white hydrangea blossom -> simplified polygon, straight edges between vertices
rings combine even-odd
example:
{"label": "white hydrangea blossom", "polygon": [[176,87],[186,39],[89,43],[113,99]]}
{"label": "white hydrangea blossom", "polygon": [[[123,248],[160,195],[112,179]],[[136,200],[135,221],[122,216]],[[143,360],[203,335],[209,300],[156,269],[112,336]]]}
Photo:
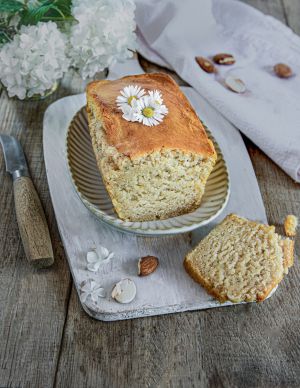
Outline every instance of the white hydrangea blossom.
{"label": "white hydrangea blossom", "polygon": [[72,26],[71,30],[69,54],[72,66],[78,69],[81,76],[85,79],[93,76],[98,72],[110,66],[116,62],[124,60],[132,56],[132,52],[127,49],[134,50],[136,46],[135,35],[135,25],[134,16],[135,6],[133,0],[73,0],[73,5],[72,14],[78,23]]}
{"label": "white hydrangea blossom", "polygon": [[64,35],[58,30],[57,26],[54,22],[40,23],[35,26],[22,26],[19,34],[15,35],[13,40],[2,47],[0,51],[0,79],[2,83],[6,88],[10,97],[17,96],[20,100],[38,94],[44,95],[45,91],[49,90],[57,80],[59,80],[67,70],[69,65],[69,60],[66,55],[66,40]]}

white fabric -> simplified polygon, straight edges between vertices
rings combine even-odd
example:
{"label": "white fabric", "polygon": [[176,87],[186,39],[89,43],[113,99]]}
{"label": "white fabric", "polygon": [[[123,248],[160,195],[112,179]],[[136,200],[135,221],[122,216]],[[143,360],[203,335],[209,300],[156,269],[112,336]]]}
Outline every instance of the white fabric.
{"label": "white fabric", "polygon": [[[246,135],[296,181],[300,182],[300,38],[284,25],[273,18],[265,15],[251,7],[234,0],[164,0],[137,0],[136,18],[138,27],[139,51],[149,60],[173,69],[220,112]],[[237,61],[234,66],[218,66],[219,76],[208,74],[201,70],[195,60],[195,56],[209,57],[220,52],[233,53]],[[248,90],[245,94],[235,94],[224,87],[221,81],[228,74],[235,75],[246,83]],[[279,79],[272,73],[272,66],[279,62],[289,63],[298,74],[290,79]]]}

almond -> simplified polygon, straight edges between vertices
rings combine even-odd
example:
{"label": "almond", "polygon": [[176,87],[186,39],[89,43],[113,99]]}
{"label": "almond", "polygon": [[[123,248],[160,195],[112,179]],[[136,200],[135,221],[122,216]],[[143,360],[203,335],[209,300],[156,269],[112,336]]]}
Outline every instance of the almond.
{"label": "almond", "polygon": [[195,57],[195,59],[198,64],[202,69],[203,70],[208,73],[213,73],[215,72],[215,68],[212,62],[207,59],[203,57]]}
{"label": "almond", "polygon": [[132,279],[127,278],[121,280],[117,283],[115,285],[112,291],[112,292],[111,296],[118,302],[124,304],[129,303],[135,298],[136,294],[136,286]]}
{"label": "almond", "polygon": [[227,76],[225,79],[225,84],[227,87],[227,88],[236,93],[244,93],[246,90],[246,86],[242,80],[234,77],[232,76]]}
{"label": "almond", "polygon": [[292,76],[293,74],[293,72],[291,68],[287,65],[283,63],[279,63],[274,66],[274,71],[277,76],[281,78],[288,78]]}
{"label": "almond", "polygon": [[217,54],[213,57],[213,61],[218,64],[221,65],[231,65],[235,63],[235,57],[234,59],[233,55],[224,53],[219,53],[221,54]]}
{"label": "almond", "polygon": [[153,256],[147,256],[140,258],[138,262],[138,275],[141,276],[146,276],[154,272],[156,269],[159,263],[159,261],[157,257]]}

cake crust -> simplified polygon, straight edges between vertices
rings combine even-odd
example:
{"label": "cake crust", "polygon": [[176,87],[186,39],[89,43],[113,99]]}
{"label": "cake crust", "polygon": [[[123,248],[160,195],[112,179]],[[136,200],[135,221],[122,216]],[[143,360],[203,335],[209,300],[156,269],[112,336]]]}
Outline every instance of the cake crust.
{"label": "cake crust", "polygon": [[[160,74],[147,74],[125,77],[115,81],[99,81],[89,84],[87,90],[87,109],[90,133],[93,147],[99,169],[115,210],[120,218],[127,221],[150,221],[177,216],[195,210],[200,204],[207,180],[216,162],[217,156],[212,143],[208,138],[202,124],[190,104],[177,85],[168,75]],[[129,85],[139,85],[146,91],[159,89],[169,112],[159,125],[150,127],[138,122],[126,121],[117,106],[116,99],[122,89]]]}
{"label": "cake crust", "polygon": [[[178,150],[187,153],[194,153],[206,158],[211,157],[216,159],[216,153],[213,144],[207,135],[203,126],[196,113],[185,96],[171,77],[163,73],[146,74],[129,76],[113,81],[105,80],[91,82],[87,88],[87,96],[88,110],[92,110],[95,117],[101,122],[106,134],[108,144],[115,147],[120,153],[134,159],[163,149]],[[122,89],[129,85],[136,85],[140,86],[147,91],[156,89],[161,91],[166,106],[169,112],[158,126],[149,127],[137,122],[129,122],[122,118],[122,112],[117,108],[116,99]]]}

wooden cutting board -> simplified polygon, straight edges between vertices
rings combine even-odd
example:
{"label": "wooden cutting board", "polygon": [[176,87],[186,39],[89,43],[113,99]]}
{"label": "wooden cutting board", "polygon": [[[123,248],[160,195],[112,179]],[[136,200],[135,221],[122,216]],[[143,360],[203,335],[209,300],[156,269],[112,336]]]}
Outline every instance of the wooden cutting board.
{"label": "wooden cutting board", "polygon": [[[76,289],[84,309],[88,314],[99,320],[110,321],[148,316],[232,305],[231,303],[220,304],[208,294],[185,273],[182,263],[185,255],[212,227],[229,213],[233,212],[266,223],[266,215],[254,172],[247,152],[239,132],[219,114],[203,99],[190,88],[182,88],[201,118],[205,121],[220,145],[228,165],[231,181],[231,197],[226,208],[219,218],[209,225],[187,234],[167,237],[142,237],[121,233],[103,224],[93,216],[81,202],[72,184],[66,160],[66,134],[68,126],[73,116],[85,103],[85,96],[81,95],[66,97],[52,104],[45,112],[43,134],[45,163],[50,191],[60,233],[63,242]],[[123,278],[131,278],[137,285],[137,295],[133,302],[126,304],[119,304],[111,298],[111,291],[115,283]],[[102,246],[115,253],[114,258],[100,267],[99,271],[95,273],[87,270],[86,254],[90,249]],[[100,298],[97,304],[88,299],[83,304],[81,296],[81,284],[89,279],[93,279],[103,287],[106,293],[106,298]],[[137,276],[137,265],[138,257],[152,255],[159,257],[160,264],[157,270],[150,276],[141,278]]]}

